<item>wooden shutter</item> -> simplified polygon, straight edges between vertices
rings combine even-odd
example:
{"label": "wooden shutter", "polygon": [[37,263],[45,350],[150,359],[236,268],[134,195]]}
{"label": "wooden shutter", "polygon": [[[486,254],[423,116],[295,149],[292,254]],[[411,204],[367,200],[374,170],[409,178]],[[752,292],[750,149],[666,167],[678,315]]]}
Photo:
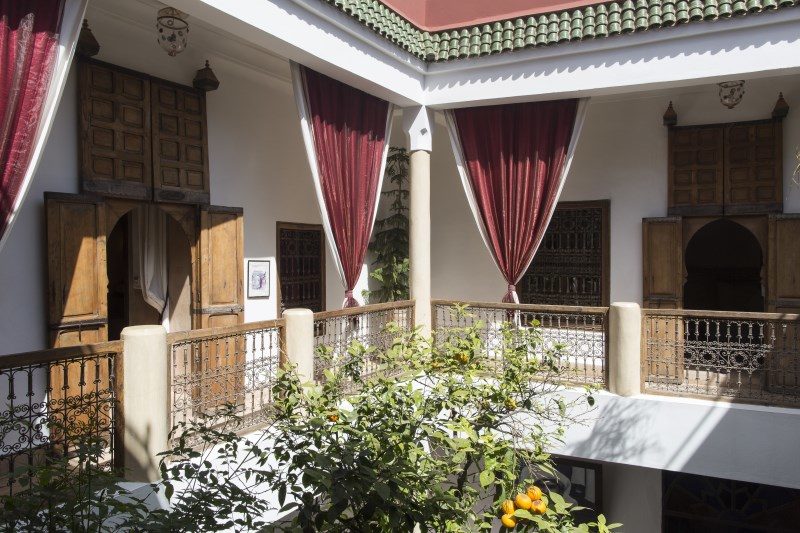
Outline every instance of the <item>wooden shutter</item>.
{"label": "wooden shutter", "polygon": [[243,213],[242,208],[235,208],[212,206],[203,206],[200,212],[200,275],[198,321],[196,328],[203,328],[236,325],[243,322]]}
{"label": "wooden shutter", "polygon": [[49,279],[48,284],[49,320],[52,347],[70,346],[107,340],[107,293],[105,205],[101,199],[70,194],[45,193]]}
{"label": "wooden shutter", "polygon": [[723,173],[724,169],[723,126],[688,126],[671,128],[669,132],[669,144],[668,167],[669,176],[668,189],[668,215],[715,215],[723,213]]}
{"label": "wooden shutter", "polygon": [[205,92],[160,80],[152,79],[153,153],[154,201],[193,203],[209,203],[209,181]]}
{"label": "wooden shutter", "polygon": [[782,124],[780,120],[766,120],[760,121],[728,124],[725,129],[725,214],[781,212],[783,191],[782,180]]}
{"label": "wooden shutter", "polygon": [[307,308],[315,312],[325,311],[325,239],[322,225],[277,222],[277,236],[278,246],[277,257],[280,301],[280,312],[292,308]]}
{"label": "wooden shutter", "polygon": [[98,62],[80,62],[79,96],[81,117],[81,170],[82,186],[84,191],[112,196],[144,200],[151,198],[152,180],[150,126],[150,82],[146,76]]}
{"label": "wooden shutter", "polygon": [[800,215],[796,214],[788,215],[769,215],[768,239],[767,310],[771,312],[779,312],[800,313]]}
{"label": "wooden shutter", "polygon": [[651,218],[643,219],[643,301],[644,307],[677,309],[682,307],[683,271],[682,221],[680,217],[669,217],[665,218]]}

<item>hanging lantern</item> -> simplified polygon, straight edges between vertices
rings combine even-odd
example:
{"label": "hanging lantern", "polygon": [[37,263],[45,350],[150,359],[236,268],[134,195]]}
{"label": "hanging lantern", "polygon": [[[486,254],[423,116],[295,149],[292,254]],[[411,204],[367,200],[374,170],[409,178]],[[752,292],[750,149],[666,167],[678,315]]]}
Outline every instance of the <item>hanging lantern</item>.
{"label": "hanging lantern", "polygon": [[208,60],[206,60],[204,68],[198,70],[193,81],[193,86],[196,88],[207,92],[216,90],[219,86],[220,83],[218,79],[211,68]]}
{"label": "hanging lantern", "polygon": [[720,102],[730,110],[740,103],[745,92],[744,89],[744,80],[740,80],[736,81],[733,81],[718,83]]}
{"label": "hanging lantern", "polygon": [[157,38],[159,44],[169,55],[173,57],[184,50],[187,46],[188,40],[189,27],[187,21],[188,15],[174,8],[166,7],[158,11],[156,28],[158,33]]}

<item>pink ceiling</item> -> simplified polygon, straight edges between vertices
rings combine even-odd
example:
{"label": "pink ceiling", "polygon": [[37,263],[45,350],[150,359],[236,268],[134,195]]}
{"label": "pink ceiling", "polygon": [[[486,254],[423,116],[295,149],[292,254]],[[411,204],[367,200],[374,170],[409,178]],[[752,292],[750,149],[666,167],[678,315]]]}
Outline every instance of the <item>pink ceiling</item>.
{"label": "pink ceiling", "polygon": [[454,28],[547,12],[563,10],[598,3],[596,0],[457,0],[382,0],[385,4],[395,10],[421,29],[432,31]]}

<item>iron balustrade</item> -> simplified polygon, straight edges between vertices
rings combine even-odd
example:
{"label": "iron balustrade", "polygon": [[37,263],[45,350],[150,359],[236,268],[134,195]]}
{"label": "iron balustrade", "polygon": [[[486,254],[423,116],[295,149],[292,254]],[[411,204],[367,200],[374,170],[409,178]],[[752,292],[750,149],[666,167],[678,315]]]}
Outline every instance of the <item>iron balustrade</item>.
{"label": "iron balustrade", "polygon": [[670,310],[644,309],[643,316],[642,378],[644,392],[673,394],[781,405],[800,405],[800,314],[749,313],[718,311]]}
{"label": "iron balustrade", "polygon": [[[435,331],[443,332],[454,328],[479,327],[486,357],[497,359],[502,352],[504,340],[503,331],[504,324],[510,326],[512,337],[514,331],[537,325],[542,340],[531,356],[540,357],[547,351],[551,351],[558,347],[559,361],[561,368],[560,379],[573,383],[605,385],[607,372],[606,368],[608,339],[607,330],[608,307],[559,306],[528,304],[505,304],[470,302],[461,302],[434,300],[432,304],[433,326]],[[457,307],[463,307],[464,313],[457,313]]]}
{"label": "iron balustrade", "polygon": [[[368,348],[372,348],[376,351],[384,350],[390,347],[398,335],[387,328],[391,322],[403,332],[410,333],[414,328],[414,301],[401,301],[370,305],[336,311],[314,313],[314,345],[317,350],[323,345],[330,350],[330,362],[316,355],[314,359],[314,378],[320,382],[324,377],[324,371],[329,368],[337,369],[342,358],[346,357],[352,343],[357,342]],[[377,359],[368,356],[362,363],[362,376],[367,377],[379,371]]]}
{"label": "iron balustrade", "polygon": [[[77,455],[79,447],[100,445],[100,455],[90,455],[98,463],[93,466],[106,469],[122,467],[123,447],[121,415],[117,405],[118,389],[122,380],[122,342],[117,341],[1,356],[0,361],[0,396],[4,401],[0,414],[0,495],[12,495],[34,482],[35,468],[55,459],[72,459]],[[28,477],[23,484],[23,475]]]}
{"label": "iron balustrade", "polygon": [[282,359],[284,323],[283,319],[218,328],[213,328],[168,334],[167,339],[169,349],[171,382],[170,401],[171,427],[201,420],[211,425],[228,423],[230,418],[221,416],[227,406],[234,406],[236,414],[240,419],[235,430],[241,433],[257,430],[269,421],[274,382]]}

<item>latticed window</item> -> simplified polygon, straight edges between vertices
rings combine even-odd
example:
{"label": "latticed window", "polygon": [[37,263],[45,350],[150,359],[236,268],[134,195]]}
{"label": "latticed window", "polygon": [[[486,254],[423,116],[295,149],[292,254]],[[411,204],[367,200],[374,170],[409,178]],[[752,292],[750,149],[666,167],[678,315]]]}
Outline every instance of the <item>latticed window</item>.
{"label": "latticed window", "polygon": [[524,303],[597,306],[608,305],[609,296],[608,281],[608,200],[584,202],[560,202],[554,214],[544,238],[530,267],[518,286],[520,301]]}

